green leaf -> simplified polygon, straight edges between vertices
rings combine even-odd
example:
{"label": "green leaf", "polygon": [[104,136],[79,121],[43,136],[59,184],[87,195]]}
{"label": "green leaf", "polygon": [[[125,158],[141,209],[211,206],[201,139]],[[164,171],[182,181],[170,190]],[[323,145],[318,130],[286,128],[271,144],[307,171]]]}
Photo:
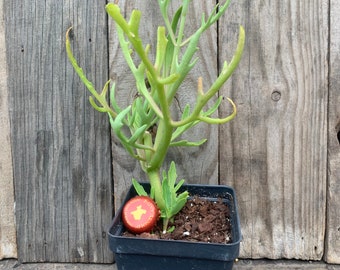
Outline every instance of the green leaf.
{"label": "green leaf", "polygon": [[110,91],[110,99],[111,105],[115,112],[117,112],[117,114],[121,112],[122,110],[118,105],[115,98],[115,82],[112,82],[112,85]]}
{"label": "green leaf", "polygon": [[186,181],[183,179],[181,180],[177,183],[177,184],[174,189],[177,194],[178,191],[184,183]]}
{"label": "green leaf", "polygon": [[92,107],[96,110],[103,113],[106,112],[108,112],[106,108],[102,107],[101,107],[98,105],[96,103],[92,96],[90,96],[89,99],[89,101]]}
{"label": "green leaf", "polygon": [[115,119],[111,122],[111,126],[115,133],[120,133],[121,131],[121,129],[124,125],[124,120],[126,116],[129,112],[131,108],[131,106],[129,106],[127,107],[117,115]]}
{"label": "green leaf", "polygon": [[165,85],[174,83],[180,76],[179,74],[171,74],[171,75],[165,78],[161,78],[158,80],[160,84],[161,84]]}
{"label": "green leaf", "polygon": [[168,183],[171,188],[172,188],[176,185],[175,184],[177,178],[177,174],[176,170],[175,163],[172,161],[170,165],[170,167],[168,171],[168,179],[169,183]]}
{"label": "green leaf", "polygon": [[178,141],[172,142],[171,142],[170,146],[179,146],[184,147],[182,146],[189,147],[197,147],[203,144],[207,141],[207,139],[203,139],[197,142],[192,142],[185,140]]}
{"label": "green leaf", "polygon": [[[137,124],[137,126],[135,120],[136,120],[137,112],[134,108],[131,110],[131,114],[128,114],[127,116],[128,126],[130,127],[132,127],[141,126]],[[134,104],[133,105],[134,107]]]}
{"label": "green leaf", "polygon": [[177,227],[173,226],[170,226],[172,227],[168,228],[167,233],[172,233],[175,229]]}
{"label": "green leaf", "polygon": [[173,60],[174,48],[174,42],[177,42],[173,39],[176,38],[173,36],[177,31],[179,20],[181,16],[182,10],[182,6],[180,6],[178,10],[176,12],[171,23],[171,31],[174,33],[172,34],[169,33],[167,37],[168,41],[169,41],[167,45],[166,50],[164,62],[164,76],[168,76],[171,69],[171,65]]}
{"label": "green leaf", "polygon": [[108,3],[105,8],[107,13],[108,13],[117,24],[118,25],[122,28],[125,33],[129,33],[130,28],[129,25],[124,18],[120,11],[120,9],[118,5],[113,3]]}
{"label": "green leaf", "polygon": [[[116,119],[114,119],[109,114],[110,124],[112,128],[112,129],[122,144],[123,146],[128,152],[131,156],[136,158],[139,159],[135,154],[133,148],[127,143],[127,139],[125,135],[122,133],[121,129],[124,125],[122,121],[117,121],[117,117]],[[119,114],[119,115],[123,113],[124,111]],[[127,107],[125,110],[128,109]],[[120,120],[119,117],[118,120]]]}
{"label": "green leaf", "polygon": [[137,10],[133,10],[131,14],[131,16],[129,22],[129,27],[131,32],[136,36],[138,36],[138,33],[139,27],[141,16],[141,11]]}
{"label": "green leaf", "polygon": [[187,199],[189,195],[188,191],[183,191],[185,192],[180,193],[177,197],[178,200]]}
{"label": "green leaf", "polygon": [[148,126],[146,123],[145,125],[144,125],[140,127],[136,130],[134,132],[128,141],[128,143],[132,144],[136,142],[138,139],[142,140],[145,132],[147,130]]}
{"label": "green leaf", "polygon": [[[144,74],[138,75],[136,71],[135,76],[137,81],[137,84],[138,90],[144,97],[147,100],[150,107],[156,113],[159,118],[163,118],[163,114],[157,103],[150,93],[145,85],[144,76],[143,78]],[[140,75],[142,78],[141,80],[139,77]],[[137,80],[137,77],[138,78],[140,79]]]}
{"label": "green leaf", "polygon": [[67,30],[66,35],[66,41],[65,43],[67,55],[70,62],[81,80],[87,88],[88,90],[101,105],[106,110],[102,110],[100,106],[99,107],[91,97],[90,101],[91,105],[97,110],[101,112],[109,112],[109,113],[112,117],[116,117],[116,112],[112,111],[109,106],[104,95],[105,95],[106,88],[108,85],[108,81],[105,85],[103,91],[104,92],[103,96],[98,93],[91,82],[88,80],[83,70],[78,64],[72,52],[71,46],[69,38],[69,33],[72,29],[72,27],[71,27]]}
{"label": "green leaf", "polygon": [[171,190],[169,188],[168,179],[164,178],[166,179],[163,178],[162,187],[163,194],[163,198],[165,203],[165,209],[163,209],[167,218],[170,218],[169,213],[170,215],[171,209],[171,205],[172,203],[171,198],[172,198],[171,194]]}
{"label": "green leaf", "polygon": [[168,41],[165,35],[165,28],[160,26],[159,28],[158,26],[157,37],[157,43],[156,54],[155,67],[158,72],[160,72],[161,69],[166,55],[166,49]]}
{"label": "green leaf", "polygon": [[198,117],[200,121],[205,122],[209,124],[223,124],[228,122],[232,120],[236,115],[237,114],[237,110],[236,106],[233,101],[229,98],[226,99],[231,103],[231,104],[233,107],[233,111],[231,114],[226,117],[222,118],[213,118],[209,117],[201,116]]}
{"label": "green leaf", "polygon": [[180,195],[182,195],[181,197],[177,199],[176,204],[173,205],[171,209],[171,214],[170,212],[171,217],[175,215],[183,208],[187,201],[188,194],[187,193],[183,193]]}
{"label": "green leaf", "polygon": [[186,202],[189,194],[186,190],[178,195],[177,196],[177,192],[183,184],[184,180],[179,181],[177,185],[176,184],[177,175],[175,163],[171,161],[170,167],[167,173],[163,170],[163,174],[162,189],[164,202],[165,206],[161,210],[162,216],[166,223],[176,214],[182,209]]}
{"label": "green leaf", "polygon": [[148,195],[144,188],[137,180],[133,178],[132,181],[132,185],[133,183],[134,188],[139,196],[148,196]]}
{"label": "green leaf", "polygon": [[[194,121],[179,127],[173,132],[171,141],[175,140],[178,137],[195,124],[195,121]],[[191,105],[187,104],[184,109],[181,118],[182,121],[190,115],[190,106]]]}
{"label": "green leaf", "polygon": [[207,111],[202,114],[205,116],[209,116],[215,112],[219,107],[223,99],[223,97],[221,96],[219,97],[218,98],[212,107]]}
{"label": "green leaf", "polygon": [[131,106],[126,107],[123,111],[119,113],[115,119],[114,120],[110,114],[109,113],[110,124],[112,128],[112,129],[123,146],[127,151],[130,155],[138,160],[145,161],[145,159],[135,153],[135,149],[144,149],[151,150],[153,149],[148,146],[142,145],[129,140],[122,130],[123,126],[125,125],[124,122],[126,116],[129,112],[131,108]]}
{"label": "green leaf", "polygon": [[178,25],[179,20],[181,15],[183,6],[180,6],[178,10],[176,12],[174,16],[171,24],[173,32],[176,33]]}

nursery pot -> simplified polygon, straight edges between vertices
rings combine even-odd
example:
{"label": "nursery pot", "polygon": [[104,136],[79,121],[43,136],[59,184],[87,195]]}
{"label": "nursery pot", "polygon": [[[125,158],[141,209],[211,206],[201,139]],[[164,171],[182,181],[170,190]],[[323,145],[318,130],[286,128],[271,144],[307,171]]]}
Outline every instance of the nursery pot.
{"label": "nursery pot", "polygon": [[[121,216],[122,208],[116,213],[109,231],[109,246],[115,255],[115,259],[118,270],[194,270],[209,270],[232,269],[234,260],[238,257],[241,238],[240,224],[235,193],[231,187],[225,186],[197,185],[183,185],[182,190],[187,190],[191,196],[196,196],[205,198],[208,200],[216,201],[219,197],[229,206],[231,215],[232,235],[232,243],[226,244],[221,244],[197,242],[191,242],[179,240],[170,240],[146,239],[121,236],[125,229],[123,225]],[[130,199],[137,195],[133,187],[131,187],[127,195],[123,205]],[[146,191],[150,191],[150,185],[142,183]]]}

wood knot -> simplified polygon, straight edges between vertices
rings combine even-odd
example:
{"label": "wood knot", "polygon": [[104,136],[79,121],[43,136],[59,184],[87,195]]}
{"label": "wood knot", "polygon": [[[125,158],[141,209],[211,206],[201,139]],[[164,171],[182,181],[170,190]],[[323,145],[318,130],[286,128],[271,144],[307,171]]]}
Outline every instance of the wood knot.
{"label": "wood knot", "polygon": [[276,102],[278,102],[281,98],[281,92],[277,90],[274,90],[271,95],[271,99]]}

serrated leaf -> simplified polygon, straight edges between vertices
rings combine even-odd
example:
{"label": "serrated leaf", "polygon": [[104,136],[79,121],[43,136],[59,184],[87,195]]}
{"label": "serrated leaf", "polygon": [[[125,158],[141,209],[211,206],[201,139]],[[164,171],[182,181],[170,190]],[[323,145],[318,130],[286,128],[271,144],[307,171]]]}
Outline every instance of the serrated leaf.
{"label": "serrated leaf", "polygon": [[[175,163],[172,161],[170,165],[170,167],[168,171],[168,184],[171,190],[172,189],[174,188],[177,177],[176,166],[175,168]],[[173,193],[175,193],[174,191]]]}
{"label": "serrated leaf", "polygon": [[177,184],[174,189],[177,194],[178,191],[184,183],[186,181],[183,179],[181,179]]}
{"label": "serrated leaf", "polygon": [[181,198],[177,200],[176,204],[172,207],[171,212],[171,216],[174,216],[175,215],[183,208],[187,201],[187,197],[185,198]]}
{"label": "serrated leaf", "polygon": [[187,199],[189,195],[188,191],[183,191],[185,192],[180,193],[177,197],[178,200]]}
{"label": "serrated leaf", "polygon": [[144,188],[137,180],[133,178],[132,181],[132,185],[133,183],[134,188],[139,196],[148,196],[148,195]]}
{"label": "serrated leaf", "polygon": [[185,191],[177,195],[177,192],[184,183],[183,179],[176,184],[177,175],[175,163],[172,161],[170,167],[167,173],[163,170],[163,174],[162,189],[165,206],[164,209],[161,209],[164,218],[168,220],[170,219],[182,209],[188,197],[188,193],[189,192]]}
{"label": "serrated leaf", "polygon": [[164,209],[166,213],[167,217],[169,217],[168,214],[170,213],[171,209],[171,191],[169,188],[168,179],[163,179],[162,185],[163,197],[165,204],[165,209]]}

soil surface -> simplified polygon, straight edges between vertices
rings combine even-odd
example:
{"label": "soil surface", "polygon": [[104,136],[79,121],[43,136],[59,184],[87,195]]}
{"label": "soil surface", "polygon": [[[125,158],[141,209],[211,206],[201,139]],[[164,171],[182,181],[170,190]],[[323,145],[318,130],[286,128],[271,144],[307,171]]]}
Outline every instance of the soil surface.
{"label": "soil surface", "polygon": [[170,229],[173,225],[175,228],[173,232],[164,234],[162,232],[162,224],[160,221],[155,229],[150,233],[143,233],[139,235],[135,235],[125,231],[124,235],[130,237],[138,237],[155,239],[178,240],[183,240],[195,242],[222,243],[232,243],[231,233],[230,214],[229,207],[220,200],[213,202],[201,198],[195,197],[188,201],[182,210],[175,216],[174,220],[169,226]]}

